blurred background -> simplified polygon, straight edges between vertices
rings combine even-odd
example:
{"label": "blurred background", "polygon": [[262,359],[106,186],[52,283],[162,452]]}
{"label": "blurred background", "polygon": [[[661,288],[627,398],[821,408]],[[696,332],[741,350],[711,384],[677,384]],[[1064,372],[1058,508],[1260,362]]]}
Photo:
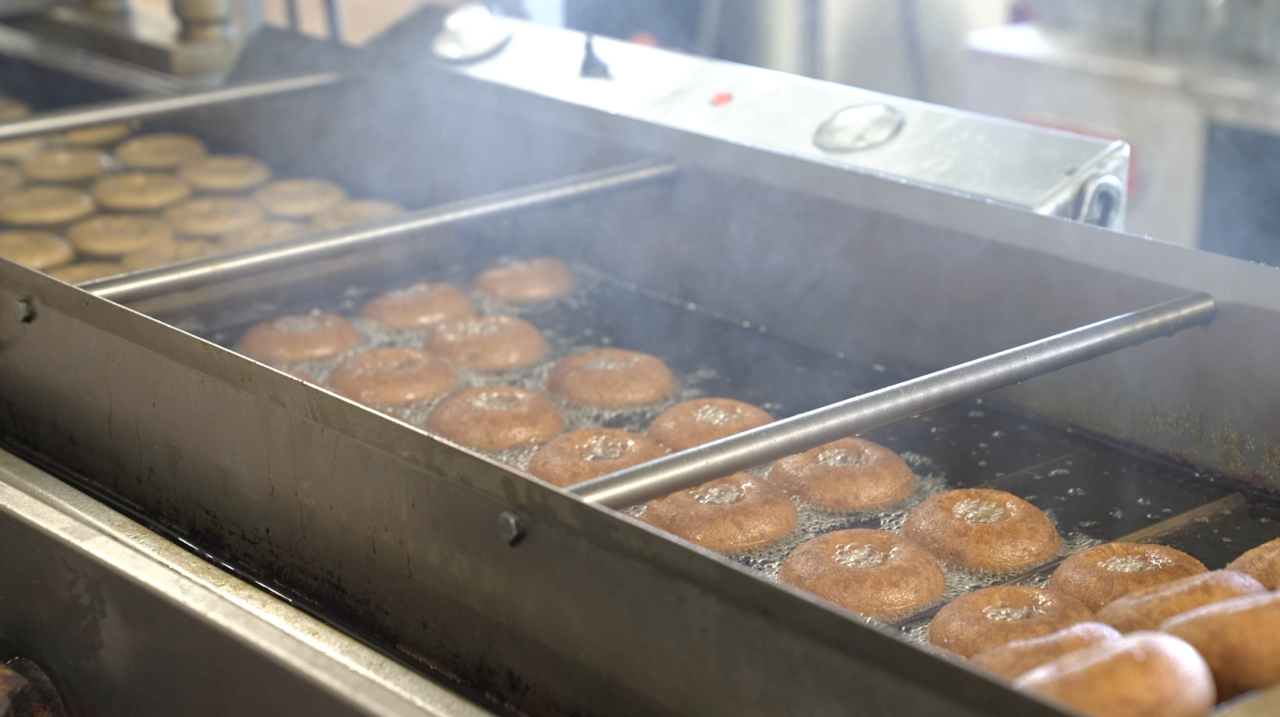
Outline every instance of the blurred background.
{"label": "blurred background", "polygon": [[[1075,132],[1129,141],[1133,148],[1127,230],[1159,240],[1280,265],[1280,114],[1277,66],[1280,61],[1280,2],[1269,0],[962,0],[496,0],[487,4],[503,13],[685,52],[707,55]],[[450,0],[228,0],[235,32],[248,33],[263,22],[359,46],[424,5],[455,5]],[[171,0],[132,0],[132,13],[172,22]]]}

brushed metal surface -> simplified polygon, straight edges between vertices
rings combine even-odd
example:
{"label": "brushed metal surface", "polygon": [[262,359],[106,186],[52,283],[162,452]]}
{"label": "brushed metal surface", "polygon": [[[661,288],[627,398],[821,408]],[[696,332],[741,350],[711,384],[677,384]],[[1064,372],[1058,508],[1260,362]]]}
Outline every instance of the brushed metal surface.
{"label": "brushed metal surface", "polygon": [[492,714],[260,590],[233,577],[9,453],[0,451],[0,605],[0,644],[6,652],[31,658],[48,670],[74,715],[365,715],[371,717],[480,717]]}
{"label": "brushed metal surface", "polygon": [[[1065,133],[773,71],[647,48],[606,38],[596,39],[597,54],[610,66],[612,78],[605,83],[582,78],[575,70],[581,62],[582,35],[573,31],[512,21],[513,38],[502,52],[487,60],[448,69],[459,75],[589,109],[789,156],[887,176],[1048,213],[1063,214],[1069,205],[1049,199],[1065,192],[1074,195],[1081,183],[1101,171],[1115,175],[1123,186],[1127,178],[1128,144]],[[823,122],[852,105],[888,103],[903,113],[903,128],[892,141],[855,153],[824,151],[813,143],[813,131]],[[733,99],[727,103],[712,103],[713,98],[727,92]]]}
{"label": "brushed metal surface", "polygon": [[192,91],[173,96],[132,98],[95,105],[43,113],[23,118],[0,123],[0,140],[7,140],[92,126],[97,124],[146,118],[189,111],[224,103],[237,103],[252,99],[334,86],[343,80],[340,74],[334,73],[318,73],[312,75],[249,83],[206,90]]}

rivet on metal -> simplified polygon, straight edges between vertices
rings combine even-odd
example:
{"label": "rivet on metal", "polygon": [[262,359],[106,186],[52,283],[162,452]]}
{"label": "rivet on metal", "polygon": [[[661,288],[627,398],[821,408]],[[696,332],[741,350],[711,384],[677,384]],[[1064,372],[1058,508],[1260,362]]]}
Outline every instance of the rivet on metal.
{"label": "rivet on metal", "polygon": [[29,323],[33,321],[35,317],[35,309],[32,300],[25,298],[14,300],[12,307],[13,314],[18,321],[24,323]]}
{"label": "rivet on metal", "polygon": [[519,515],[512,511],[503,511],[498,518],[499,536],[510,545],[514,546],[522,540],[526,532],[526,527],[524,521]]}

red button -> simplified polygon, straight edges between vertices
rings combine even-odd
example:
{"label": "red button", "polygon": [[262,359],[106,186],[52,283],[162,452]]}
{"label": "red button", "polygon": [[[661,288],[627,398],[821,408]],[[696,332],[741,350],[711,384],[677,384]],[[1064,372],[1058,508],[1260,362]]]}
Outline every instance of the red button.
{"label": "red button", "polygon": [[733,95],[728,92],[721,92],[714,95],[711,100],[711,105],[719,107],[729,104],[733,99]]}

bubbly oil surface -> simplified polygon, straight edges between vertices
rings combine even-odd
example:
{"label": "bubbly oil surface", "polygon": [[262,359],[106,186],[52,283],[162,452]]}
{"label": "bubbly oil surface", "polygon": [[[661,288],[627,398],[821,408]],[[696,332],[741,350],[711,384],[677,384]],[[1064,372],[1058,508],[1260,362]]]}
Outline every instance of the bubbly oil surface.
{"label": "bubbly oil surface", "polygon": [[[516,386],[548,395],[566,419],[565,431],[605,426],[644,433],[657,415],[678,402],[700,397],[728,397],[756,404],[780,419],[909,378],[877,364],[863,364],[798,346],[746,321],[735,321],[696,305],[646,293],[581,265],[572,266],[580,286],[570,294],[548,302],[523,305],[504,302],[467,290],[478,314],[510,314],[528,320],[541,330],[551,349],[538,363],[507,372],[483,372],[457,367],[459,389],[495,385]],[[968,591],[1008,582],[1046,587],[1055,562],[1082,549],[1153,525],[1239,489],[1178,466],[1133,455],[1062,426],[1031,418],[973,399],[907,419],[862,436],[897,451],[915,472],[919,483],[911,495],[891,507],[863,512],[833,512],[793,498],[800,519],[794,532],[775,544],[726,557],[769,581],[778,581],[782,564],[794,549],[810,539],[835,530],[866,528],[900,532],[910,511],[923,500],[947,490],[980,486],[1011,492],[1044,510],[1063,536],[1060,552],[1048,567],[1021,574],[991,574],[943,566],[947,589],[939,603],[894,625],[908,641],[925,641],[930,620],[940,605]],[[608,345],[651,353],[666,361],[676,379],[676,391],[659,403],[637,407],[603,408],[578,405],[559,399],[545,389],[548,374],[557,361],[576,352]],[[422,281],[447,281],[465,290],[478,266],[455,265],[433,275],[382,287],[351,287],[329,302],[306,307],[257,306],[256,320],[328,312],[346,315],[361,334],[353,349],[328,359],[278,367],[307,375],[324,387],[337,364],[359,353],[385,347],[422,347],[432,329],[391,329],[360,317],[360,307],[374,296]],[[1220,515],[1204,516],[1172,540],[1212,568],[1220,567],[1242,551],[1276,536],[1280,508],[1264,499]],[[402,408],[380,409],[390,416],[421,428],[440,398]],[[525,471],[538,445],[486,454],[519,470]],[[994,507],[974,505],[956,507],[974,522],[998,520]],[[233,347],[248,324],[208,334],[212,340]],[[853,462],[852,457],[833,454],[826,459],[838,465]],[[749,474],[767,478],[769,465],[748,470]],[[200,320],[181,327],[200,333]],[[642,516],[643,505],[624,512]]]}

